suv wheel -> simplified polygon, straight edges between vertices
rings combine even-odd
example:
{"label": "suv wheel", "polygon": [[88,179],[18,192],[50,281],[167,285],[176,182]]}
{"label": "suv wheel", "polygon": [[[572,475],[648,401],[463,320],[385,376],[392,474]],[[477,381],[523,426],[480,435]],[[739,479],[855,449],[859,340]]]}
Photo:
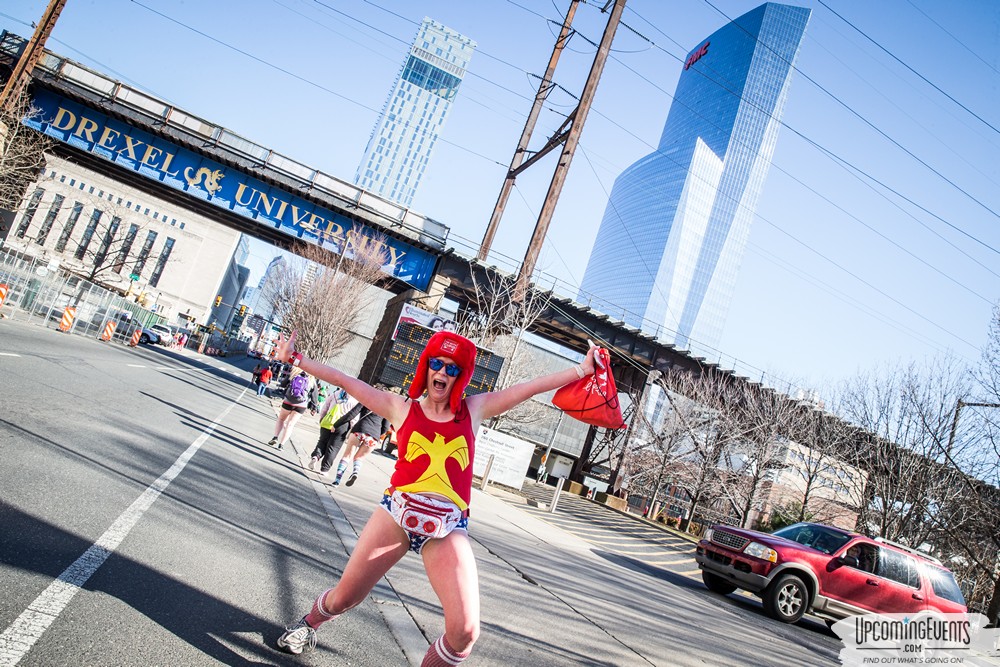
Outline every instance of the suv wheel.
{"label": "suv wheel", "polygon": [[774,619],[787,623],[794,623],[801,619],[807,610],[808,590],[801,578],[792,574],[786,574],[779,577],[766,591],[763,597],[765,612]]}
{"label": "suv wheel", "polygon": [[702,573],[702,578],[705,585],[710,591],[724,595],[730,594],[736,590],[737,586],[714,574],[703,570]]}
{"label": "suv wheel", "polygon": [[140,343],[144,344],[148,344],[150,340],[149,336],[145,334],[141,334],[140,339]]}

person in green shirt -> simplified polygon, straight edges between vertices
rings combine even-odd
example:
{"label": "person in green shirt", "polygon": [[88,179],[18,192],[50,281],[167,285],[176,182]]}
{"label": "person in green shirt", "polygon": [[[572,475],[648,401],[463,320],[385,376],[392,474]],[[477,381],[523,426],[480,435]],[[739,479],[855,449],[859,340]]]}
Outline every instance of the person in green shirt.
{"label": "person in green shirt", "polygon": [[320,434],[317,444],[312,453],[309,464],[309,470],[316,470],[318,466],[320,474],[326,475],[332,467],[339,451],[350,429],[350,422],[334,428],[334,423],[357,403],[341,389],[330,387],[327,397],[320,409]]}

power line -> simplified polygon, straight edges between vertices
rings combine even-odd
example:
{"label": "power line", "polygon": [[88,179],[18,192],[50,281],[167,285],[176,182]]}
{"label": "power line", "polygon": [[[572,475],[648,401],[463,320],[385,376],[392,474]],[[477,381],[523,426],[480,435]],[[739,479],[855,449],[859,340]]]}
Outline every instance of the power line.
{"label": "power line", "polygon": [[[295,78],[305,81],[313,85],[317,85],[312,82],[308,80],[293,74],[279,67],[275,66],[270,63],[238,49],[218,40],[207,35],[188,26],[183,26],[189,28],[200,34],[229,48],[231,48],[247,56],[252,58],[257,61],[272,67],[292,76]],[[330,92],[337,96],[352,102],[359,105],[366,109],[374,111],[371,107],[357,102],[356,101],[334,92],[329,90],[322,86],[316,86],[318,87],[326,91],[326,92]],[[489,160],[495,163],[499,166],[505,166],[497,160],[491,160],[487,157],[475,152],[468,149],[462,146],[456,146],[458,147],[480,157],[484,159]],[[156,11],[144,6],[140,3],[136,3],[145,8],[149,10],[154,12],[176,23],[180,23]],[[371,27],[379,32],[387,35],[389,34],[374,27],[369,24],[367,24],[362,21],[359,21],[369,27]],[[393,37],[393,38],[404,43],[405,44],[406,42],[397,38]],[[441,140],[449,144],[453,143],[445,140]],[[317,3],[322,5],[324,3]],[[372,2],[368,4],[373,4]],[[179,25],[184,25],[183,23]],[[342,13],[343,12],[337,12]],[[338,10],[333,10],[336,11]],[[454,145],[456,144],[451,144]]]}
{"label": "power line", "polygon": [[[133,3],[177,25],[193,32],[211,41],[293,78],[330,94],[338,98],[376,114],[381,113],[377,109],[339,93],[325,86],[277,65],[221,40],[143,4],[137,0],[132,0]],[[438,136],[437,141],[450,145],[502,167],[506,168],[505,164],[466,147]]]}
{"label": "power line", "polygon": [[[753,215],[776,229],[812,252],[816,254],[857,280],[908,311],[958,340],[974,348],[976,347],[960,336],[945,329],[896,299],[825,256],[821,253],[755,211],[750,211]],[[673,157],[661,151],[600,112],[595,109],[596,113],[609,122],[615,125],[651,148],[657,153],[669,160],[677,166],[682,166]],[[735,206],[745,208],[745,204],[734,199]],[[727,193],[719,193],[726,197],[733,198]],[[694,176],[703,180],[704,176]]]}
{"label": "power line", "polygon": [[[847,215],[880,237],[918,261],[955,284],[981,299],[985,302],[991,304],[994,302],[986,297],[937,268],[902,246],[884,234],[883,234],[857,216],[851,213],[835,202],[799,179],[799,178],[777,165],[772,165],[793,180],[798,183],[821,199],[846,215]],[[647,78],[637,72],[627,65],[618,61],[621,65],[642,79],[648,84],[667,95],[675,103],[681,104],[690,111],[701,118],[706,122],[710,123],[718,127],[711,119],[705,117],[697,110],[691,108],[678,100],[655,84]],[[997,275],[993,270],[980,263],[987,270]],[[834,262],[833,263],[846,272],[850,273],[838,264]],[[600,115],[613,123],[615,123],[602,114]],[[657,148],[650,145],[656,152],[660,152]],[[791,235],[788,231],[782,230],[785,233]],[[747,148],[751,148],[749,146],[743,145]],[[977,261],[975,259],[970,257],[973,261]],[[796,238],[797,241],[798,239],[792,235],[792,238]],[[648,145],[648,142],[643,142]],[[921,221],[917,220],[918,224]],[[756,212],[752,212],[756,215]],[[950,244],[954,247],[954,244]]]}
{"label": "power line", "polygon": [[[995,217],[1000,218],[1000,213],[995,210],[939,171],[902,144],[834,94],[805,72],[789,63],[799,74],[855,117],[874,131],[948,184]],[[737,23],[735,25],[752,37],[770,51],[780,58],[783,58],[765,42],[761,42]],[[734,20],[717,7],[709,0],[701,0],[731,22]]]}
{"label": "power line", "polygon": [[989,68],[995,73],[1000,74],[1000,70],[992,64],[987,61],[969,47],[964,40],[958,38],[937,21],[910,0],[906,0],[912,7],[926,18],[965,50],[972,55]]}
{"label": "power line", "polygon": [[[717,79],[710,79],[715,83],[734,96],[753,106],[761,112],[776,121],[825,155],[841,165],[845,165],[858,174],[862,175],[918,208],[964,236],[995,253],[1000,254],[1000,251],[964,230],[894,189],[828,148],[818,143],[784,121],[776,118],[766,110],[759,107],[754,101],[743,98],[741,94],[733,90]],[[940,238],[974,262],[982,266],[995,275],[993,271],[928,227],[921,221],[911,215],[910,217]],[[672,99],[673,96],[627,65],[616,59],[623,66]],[[679,62],[683,62],[683,58],[677,56],[664,49],[650,40],[651,44]],[[677,42],[664,33],[651,22],[636,13],[636,15],[670,40],[677,45]],[[697,110],[686,107],[693,113],[700,115]],[[787,174],[779,165],[774,166]],[[698,75],[705,76],[704,72],[698,71]],[[792,178],[801,183],[798,179],[789,174]],[[811,190],[808,185],[801,184]]]}
{"label": "power line", "polygon": [[825,8],[840,19],[879,49],[913,74],[972,116],[988,127],[996,133],[1000,135],[1000,130],[927,78],[867,34],[856,25],[834,10],[823,0],[816,0]]}

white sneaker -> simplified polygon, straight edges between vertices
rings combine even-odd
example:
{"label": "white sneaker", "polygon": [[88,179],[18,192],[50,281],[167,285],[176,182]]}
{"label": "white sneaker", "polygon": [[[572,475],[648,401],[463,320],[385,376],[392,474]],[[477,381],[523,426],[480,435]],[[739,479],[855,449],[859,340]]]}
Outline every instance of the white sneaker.
{"label": "white sneaker", "polygon": [[319,463],[319,459],[312,457],[309,462],[308,465],[308,469],[312,471],[316,471],[318,463]]}
{"label": "white sneaker", "polygon": [[277,643],[279,647],[284,649],[289,653],[297,655],[305,651],[312,651],[316,645],[316,631],[306,623],[305,616],[295,624],[287,628],[285,632],[278,638]]}

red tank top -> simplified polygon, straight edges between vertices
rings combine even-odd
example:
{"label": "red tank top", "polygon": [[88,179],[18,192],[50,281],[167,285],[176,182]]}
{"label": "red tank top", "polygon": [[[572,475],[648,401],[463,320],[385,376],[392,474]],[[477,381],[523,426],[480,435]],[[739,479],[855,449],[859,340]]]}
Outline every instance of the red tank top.
{"label": "red tank top", "polygon": [[463,398],[460,410],[464,417],[458,421],[437,422],[427,418],[418,401],[413,401],[406,418],[397,432],[398,458],[390,482],[393,487],[404,492],[440,494],[453,502],[462,510],[467,510],[471,499],[475,437],[468,409]]}

